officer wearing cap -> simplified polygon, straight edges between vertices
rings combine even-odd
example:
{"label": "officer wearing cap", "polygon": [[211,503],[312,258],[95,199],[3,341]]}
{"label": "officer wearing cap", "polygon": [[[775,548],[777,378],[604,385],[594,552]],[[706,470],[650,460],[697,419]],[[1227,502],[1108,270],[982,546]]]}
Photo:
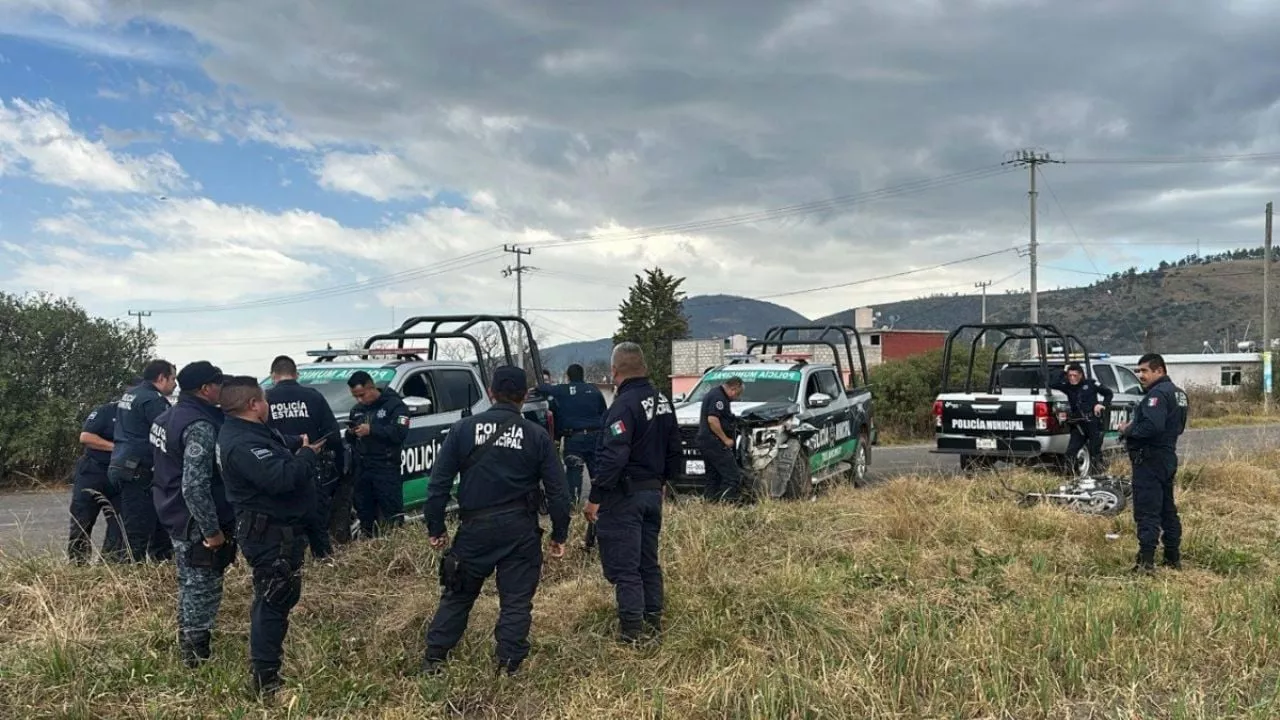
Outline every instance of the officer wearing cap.
{"label": "officer wearing cap", "polygon": [[269,408],[268,426],[287,436],[305,436],[311,440],[328,439],[317,466],[315,504],[308,531],[309,541],[313,557],[321,560],[332,553],[332,543],[329,532],[331,507],[344,459],[341,432],[333,412],[323,395],[317,389],[299,384],[297,367],[292,358],[282,355],[274,359],[270,368],[272,385],[266,392]]}
{"label": "officer wearing cap", "polygon": [[216,441],[225,416],[218,406],[224,376],[221,369],[204,360],[185,365],[177,376],[180,393],[178,402],[159,416],[152,425],[151,440],[154,447],[154,476],[153,497],[159,520],[172,539],[177,564],[179,645],[183,662],[192,669],[210,658],[212,633],[223,594],[223,578],[226,567],[235,559],[234,516],[216,462]]}
{"label": "officer wearing cap", "polygon": [[1181,569],[1180,557],[1181,523],[1174,497],[1174,483],[1178,467],[1177,440],[1185,430],[1189,403],[1186,393],[1167,376],[1166,366],[1161,354],[1149,353],[1139,359],[1137,375],[1145,390],[1145,395],[1135,408],[1131,422],[1120,425],[1121,436],[1125,441],[1132,467],[1132,501],[1139,546],[1134,572],[1150,572],[1154,570],[1154,556],[1157,543],[1162,541],[1164,548],[1163,566]]}
{"label": "officer wearing cap", "polygon": [[[112,486],[108,479],[108,467],[114,446],[117,400],[102,404],[89,413],[83,424],[79,439],[85,449],[76,466],[70,509],[71,517],[68,550],[68,559],[77,564],[87,563],[90,554],[92,533],[100,511],[105,516],[106,530],[102,551],[104,557],[119,556],[123,547],[123,536],[119,520],[120,516],[119,488]],[[131,387],[141,382],[141,378],[136,378],[126,386]],[[104,498],[110,510],[104,510],[100,504]]]}
{"label": "officer wearing cap", "polygon": [[528,389],[524,370],[506,365],[495,370],[489,390],[491,409],[459,421],[450,428],[432,469],[424,515],[433,548],[442,549],[446,543],[445,511],[456,477],[461,476],[456,494],[461,522],[452,547],[440,562],[442,594],[436,613],[426,633],[425,673],[437,673],[464,633],[470,611],[486,579],[496,570],[500,609],[495,632],[498,665],[509,674],[515,673],[529,652],[528,635],[531,623],[532,604],[540,577],[543,557],[538,517],[543,495],[552,521],[550,551],[553,558],[562,558],[571,515],[562,471],[553,442],[544,428],[522,416],[521,409]]}
{"label": "officer wearing cap", "polygon": [[614,347],[610,368],[618,390],[606,416],[597,455],[598,476],[592,478],[589,500],[583,511],[587,521],[595,523],[601,563],[605,577],[614,585],[620,624],[620,640],[628,644],[639,641],[647,628],[654,636],[661,632],[664,600],[663,577],[658,555],[662,516],[662,486],[681,470],[682,451],[674,409],[669,399],[651,385],[642,349],[636,343],[625,342]]}
{"label": "officer wearing cap", "polygon": [[564,447],[567,483],[570,502],[576,504],[581,500],[583,466],[594,476],[595,452],[602,420],[607,408],[603,395],[595,385],[584,382],[584,370],[580,364],[570,364],[566,371],[568,383],[556,385],[545,382],[538,385],[537,390],[555,401],[556,425],[565,438]]}
{"label": "officer wearing cap", "polygon": [[410,422],[408,408],[398,394],[389,388],[377,388],[371,376],[366,371],[357,371],[348,378],[348,386],[357,403],[350,411],[347,436],[359,460],[355,488],[355,505],[363,536],[375,536],[387,525],[398,526],[403,524],[403,491],[400,468],[402,446],[407,436]]}
{"label": "officer wearing cap", "polygon": [[150,439],[151,427],[157,417],[170,407],[167,397],[177,387],[176,368],[167,360],[153,360],[145,366],[140,383],[126,391],[118,402],[114,445],[108,471],[108,480],[120,491],[121,517],[127,548],[120,555],[131,562],[142,562],[148,557],[157,561],[168,559],[172,554],[172,543],[168,534],[159,523],[152,495],[153,455]]}
{"label": "officer wearing cap", "polygon": [[295,454],[287,448],[283,437],[265,424],[270,410],[264,393],[254,377],[240,376],[225,379],[221,392],[221,405],[227,416],[218,435],[217,456],[228,499],[235,510],[235,534],[243,555],[251,567],[254,593],[250,619],[251,688],[260,693],[273,693],[283,685],[278,673],[282,663],[283,643],[289,624],[289,614],[300,598],[302,587],[301,573],[307,544],[306,527],[313,508],[314,472],[326,439],[308,440]]}

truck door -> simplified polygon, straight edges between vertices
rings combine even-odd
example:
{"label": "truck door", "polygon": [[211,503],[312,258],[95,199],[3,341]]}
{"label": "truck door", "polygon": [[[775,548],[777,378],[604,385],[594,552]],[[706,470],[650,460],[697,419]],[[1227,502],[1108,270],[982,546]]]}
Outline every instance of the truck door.
{"label": "truck door", "polygon": [[[852,404],[845,394],[840,379],[833,369],[824,368],[813,371],[806,385],[805,406],[810,415],[806,420],[820,429],[812,447],[811,466],[814,471],[820,471],[853,455]],[[810,408],[810,398],[816,392],[830,397],[830,405]]]}
{"label": "truck door", "polygon": [[1141,398],[1141,389],[1135,375],[1122,366],[1102,363],[1093,363],[1093,369],[1097,381],[1114,393],[1110,410],[1105,419],[1104,430],[1104,446],[1117,442],[1120,425],[1130,420],[1134,408]]}

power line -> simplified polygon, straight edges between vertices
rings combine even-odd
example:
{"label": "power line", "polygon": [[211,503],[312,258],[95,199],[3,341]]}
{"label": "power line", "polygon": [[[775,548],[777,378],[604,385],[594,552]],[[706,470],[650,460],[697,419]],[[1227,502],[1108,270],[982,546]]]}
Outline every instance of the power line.
{"label": "power line", "polygon": [[1063,159],[1068,164],[1199,164],[1207,163],[1280,160],[1280,152],[1268,152],[1266,153],[1227,154],[1198,156],[1163,156],[1116,158],[1093,158],[1087,157],[1075,159]]}

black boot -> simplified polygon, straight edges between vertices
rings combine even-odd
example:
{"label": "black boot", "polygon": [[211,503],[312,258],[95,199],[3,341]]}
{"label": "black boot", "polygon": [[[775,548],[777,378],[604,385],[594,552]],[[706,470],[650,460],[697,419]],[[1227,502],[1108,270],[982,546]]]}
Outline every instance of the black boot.
{"label": "black boot", "polygon": [[619,642],[624,644],[635,645],[641,641],[644,631],[644,625],[642,621],[638,620],[621,620],[620,627]]}
{"label": "black boot", "polygon": [[660,639],[663,630],[662,615],[659,613],[647,613],[644,617],[644,623],[646,632],[652,639],[656,640]]}
{"label": "black boot", "polygon": [[434,676],[443,673],[447,659],[446,655],[428,650],[424,657],[422,665],[422,674],[429,676]]}
{"label": "black boot", "polygon": [[283,686],[283,682],[279,676],[278,670],[270,670],[262,671],[254,670],[251,677],[251,688],[254,693],[263,696],[267,696],[272,695],[280,690]]}
{"label": "black boot", "polygon": [[180,631],[180,647],[183,663],[189,668],[193,669],[211,658],[211,633],[207,631]]}
{"label": "black boot", "polygon": [[1182,570],[1180,558],[1180,549],[1171,549],[1166,547],[1164,551],[1164,558],[1162,563],[1162,567],[1166,567],[1175,570]]}
{"label": "black boot", "polygon": [[1131,569],[1133,573],[1144,573],[1149,574],[1154,572],[1154,551],[1141,551],[1137,554],[1135,566]]}

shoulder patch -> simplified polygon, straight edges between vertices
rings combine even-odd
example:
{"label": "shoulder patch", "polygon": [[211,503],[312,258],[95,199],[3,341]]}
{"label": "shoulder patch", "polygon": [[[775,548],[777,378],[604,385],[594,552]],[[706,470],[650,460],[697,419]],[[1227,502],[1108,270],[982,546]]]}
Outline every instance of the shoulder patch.
{"label": "shoulder patch", "polygon": [[610,426],[610,431],[613,436],[619,436],[626,432],[627,429],[622,420],[618,420]]}
{"label": "shoulder patch", "polygon": [[410,426],[411,418],[406,414],[397,417],[396,421],[398,425],[408,428]]}
{"label": "shoulder patch", "polygon": [[718,410],[722,410],[724,409],[724,405],[723,401],[718,400],[715,404],[715,408]]}
{"label": "shoulder patch", "polygon": [[252,454],[259,460],[265,460],[271,457],[273,453],[269,448],[252,448]]}
{"label": "shoulder patch", "polygon": [[1157,407],[1159,403],[1159,398],[1156,396],[1152,396],[1147,403],[1151,407]]}

